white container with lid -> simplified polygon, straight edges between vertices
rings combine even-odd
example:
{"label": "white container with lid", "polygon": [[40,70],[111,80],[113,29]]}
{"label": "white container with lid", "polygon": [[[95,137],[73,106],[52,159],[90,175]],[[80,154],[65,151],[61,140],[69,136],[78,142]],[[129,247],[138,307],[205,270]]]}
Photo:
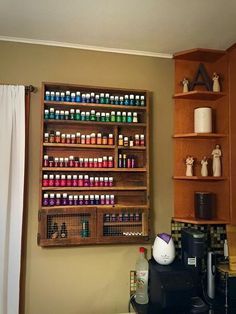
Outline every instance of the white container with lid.
{"label": "white container with lid", "polygon": [[194,111],[194,132],[197,133],[211,133],[212,131],[212,108],[208,107],[199,107],[201,108],[196,108]]}

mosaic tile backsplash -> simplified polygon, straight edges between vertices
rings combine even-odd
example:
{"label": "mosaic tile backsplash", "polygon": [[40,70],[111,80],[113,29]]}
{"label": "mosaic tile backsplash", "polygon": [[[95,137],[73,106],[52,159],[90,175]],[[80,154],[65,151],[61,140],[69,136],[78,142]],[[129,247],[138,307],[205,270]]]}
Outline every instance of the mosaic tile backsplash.
{"label": "mosaic tile backsplash", "polygon": [[205,233],[207,243],[207,247],[208,251],[212,251],[218,255],[218,257],[223,257],[223,253],[224,241],[226,238],[226,230],[225,225],[199,225],[188,223],[177,222],[172,220],[171,225],[171,232],[173,240],[175,245],[176,250],[176,254],[179,258],[181,255],[181,229],[184,228],[193,228]]}

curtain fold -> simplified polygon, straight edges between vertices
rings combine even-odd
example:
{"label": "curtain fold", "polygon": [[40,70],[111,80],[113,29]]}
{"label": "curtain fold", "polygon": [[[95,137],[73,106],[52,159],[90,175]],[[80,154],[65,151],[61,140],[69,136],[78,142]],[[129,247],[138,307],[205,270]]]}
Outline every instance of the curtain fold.
{"label": "curtain fold", "polygon": [[25,150],[25,86],[0,85],[0,234],[0,314],[17,314],[19,309],[20,266],[21,262],[21,248],[22,228],[23,206],[24,184]]}

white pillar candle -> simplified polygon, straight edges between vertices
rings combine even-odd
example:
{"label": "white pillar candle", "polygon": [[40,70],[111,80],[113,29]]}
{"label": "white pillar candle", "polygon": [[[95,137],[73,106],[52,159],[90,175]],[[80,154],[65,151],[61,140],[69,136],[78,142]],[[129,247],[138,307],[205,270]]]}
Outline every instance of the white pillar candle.
{"label": "white pillar candle", "polygon": [[200,108],[196,108],[194,111],[194,132],[197,133],[211,133],[212,131],[212,109],[208,107],[202,107]]}

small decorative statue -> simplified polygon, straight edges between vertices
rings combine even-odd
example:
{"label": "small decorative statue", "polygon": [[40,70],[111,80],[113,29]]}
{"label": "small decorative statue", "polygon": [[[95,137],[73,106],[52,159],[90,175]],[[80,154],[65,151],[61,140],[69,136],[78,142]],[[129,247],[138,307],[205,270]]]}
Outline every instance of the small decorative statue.
{"label": "small decorative statue", "polygon": [[220,145],[218,144],[216,144],[215,149],[214,148],[212,152],[213,160],[213,176],[216,177],[221,176],[221,158],[222,154],[220,149]]}
{"label": "small decorative statue", "polygon": [[193,176],[193,166],[194,160],[192,156],[187,156],[186,161],[186,176]]}
{"label": "small decorative statue", "polygon": [[208,176],[208,171],[207,164],[208,166],[208,161],[206,156],[205,155],[201,161],[201,175],[205,177]]}
{"label": "small decorative statue", "polygon": [[213,81],[213,92],[220,92],[219,76],[219,74],[218,76],[216,72],[215,72],[214,71],[212,79]]}
{"label": "small decorative statue", "polygon": [[182,82],[183,86],[183,93],[185,93],[189,91],[188,87],[189,83],[189,82],[187,78],[184,78]]}

